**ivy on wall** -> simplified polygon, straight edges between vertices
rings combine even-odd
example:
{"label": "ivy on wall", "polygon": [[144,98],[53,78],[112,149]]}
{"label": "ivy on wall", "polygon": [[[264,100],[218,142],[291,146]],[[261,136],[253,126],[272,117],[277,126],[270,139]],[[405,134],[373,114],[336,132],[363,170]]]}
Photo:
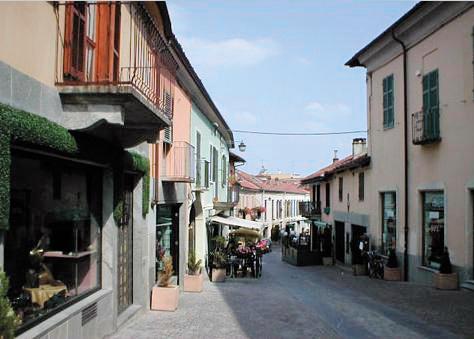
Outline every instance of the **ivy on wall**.
{"label": "ivy on wall", "polygon": [[8,229],[9,223],[10,199],[10,189],[11,143],[15,141],[29,143],[41,146],[57,151],[67,153],[76,153],[80,150],[74,138],[67,129],[45,118],[2,104],[0,104],[0,229]]}
{"label": "ivy on wall", "polygon": [[137,171],[142,172],[144,175],[142,182],[142,216],[145,218],[149,211],[150,203],[150,176],[149,172],[150,166],[148,158],[138,153],[132,151],[127,153],[131,159],[131,169]]}

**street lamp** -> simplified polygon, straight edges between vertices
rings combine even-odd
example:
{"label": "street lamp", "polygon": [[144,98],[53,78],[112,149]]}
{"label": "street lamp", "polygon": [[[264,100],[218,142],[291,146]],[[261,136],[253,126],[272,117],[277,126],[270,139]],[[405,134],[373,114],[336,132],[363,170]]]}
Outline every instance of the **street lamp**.
{"label": "street lamp", "polygon": [[245,152],[246,148],[246,146],[242,140],[241,143],[238,145],[240,153],[241,152]]}

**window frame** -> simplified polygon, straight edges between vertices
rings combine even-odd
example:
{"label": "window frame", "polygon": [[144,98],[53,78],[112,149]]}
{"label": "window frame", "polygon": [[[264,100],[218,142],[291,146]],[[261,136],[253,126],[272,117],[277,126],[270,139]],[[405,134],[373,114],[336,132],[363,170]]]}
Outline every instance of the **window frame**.
{"label": "window frame", "polygon": [[383,129],[390,129],[394,127],[394,105],[395,107],[394,98],[394,75],[390,74],[384,78],[382,82],[383,98],[382,102],[383,106]]}
{"label": "window frame", "polygon": [[393,206],[394,212],[394,217],[393,215],[394,220],[395,236],[394,234],[395,240],[395,248],[396,250],[397,232],[397,192],[395,191],[388,191],[384,192],[381,192],[381,212],[382,210],[381,217],[381,252],[387,255],[389,254],[388,252],[389,248],[385,248],[385,242],[383,238],[385,229],[385,208],[386,196],[388,195],[392,195],[392,196],[394,207]]}
{"label": "window frame", "polygon": [[[446,200],[445,202],[446,196],[446,192],[443,190],[429,190],[421,192],[422,200],[422,260],[422,266],[435,269],[439,269],[440,262],[430,261],[432,262],[428,263],[426,255],[426,229],[425,225],[426,221],[426,194],[442,194],[443,198],[443,235],[442,233],[443,238],[443,242],[442,246],[443,250],[446,245]],[[431,264],[434,262],[436,265]]]}
{"label": "window frame", "polygon": [[339,176],[338,179],[338,196],[339,202],[343,202],[343,187],[344,181],[342,176]]}
{"label": "window frame", "polygon": [[365,197],[365,172],[362,171],[358,173],[358,195],[359,201],[364,201]]}

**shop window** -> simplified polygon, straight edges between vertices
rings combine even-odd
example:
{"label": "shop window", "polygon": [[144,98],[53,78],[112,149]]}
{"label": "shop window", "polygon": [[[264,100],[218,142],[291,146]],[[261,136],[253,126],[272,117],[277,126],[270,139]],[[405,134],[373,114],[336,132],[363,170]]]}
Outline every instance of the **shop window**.
{"label": "shop window", "polygon": [[[100,230],[102,210],[101,171],[95,168],[57,160],[47,157],[37,157],[25,152],[13,151],[12,155],[10,228],[5,234],[4,258],[5,262],[5,270],[10,280],[9,298],[15,311],[21,320],[20,331],[27,329],[51,315],[58,309],[67,306],[100,287]],[[53,183],[60,176],[60,196],[56,191],[58,185]]]}
{"label": "shop window", "polygon": [[444,217],[444,192],[425,192],[423,195],[423,265],[437,269],[439,269],[441,258],[443,254],[445,244],[444,237],[445,230]]}
{"label": "shop window", "polygon": [[396,192],[386,192],[382,194],[382,252],[388,255],[389,249],[396,249]]}

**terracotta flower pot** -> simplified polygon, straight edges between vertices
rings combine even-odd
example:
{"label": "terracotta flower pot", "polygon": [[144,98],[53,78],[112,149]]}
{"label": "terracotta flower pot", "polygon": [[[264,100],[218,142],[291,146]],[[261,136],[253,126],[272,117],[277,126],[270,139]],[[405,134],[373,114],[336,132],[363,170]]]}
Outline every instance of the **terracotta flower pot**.
{"label": "terracotta flower pot", "polygon": [[333,258],[331,257],[323,257],[323,265],[326,266],[330,266],[334,264],[333,262]]}
{"label": "terracotta flower pot", "polygon": [[153,287],[152,292],[151,309],[161,311],[174,311],[177,309],[179,297],[179,290],[177,285],[171,285],[167,287],[163,287],[155,286]]}
{"label": "terracotta flower pot", "polygon": [[212,282],[224,282],[226,277],[226,269],[224,268],[213,268],[212,271]]}
{"label": "terracotta flower pot", "polygon": [[399,267],[393,268],[389,268],[391,267],[384,266],[384,280],[389,281],[400,281],[401,279],[401,270]]}
{"label": "terracotta flower pot", "polygon": [[191,275],[185,274],[184,277],[184,291],[187,292],[202,292],[203,288],[203,276],[201,272],[199,275]]}
{"label": "terracotta flower pot", "polygon": [[438,273],[434,273],[433,278],[433,280],[435,288],[443,290],[457,290],[459,287],[459,281],[458,274],[459,273],[456,272],[448,274]]}

